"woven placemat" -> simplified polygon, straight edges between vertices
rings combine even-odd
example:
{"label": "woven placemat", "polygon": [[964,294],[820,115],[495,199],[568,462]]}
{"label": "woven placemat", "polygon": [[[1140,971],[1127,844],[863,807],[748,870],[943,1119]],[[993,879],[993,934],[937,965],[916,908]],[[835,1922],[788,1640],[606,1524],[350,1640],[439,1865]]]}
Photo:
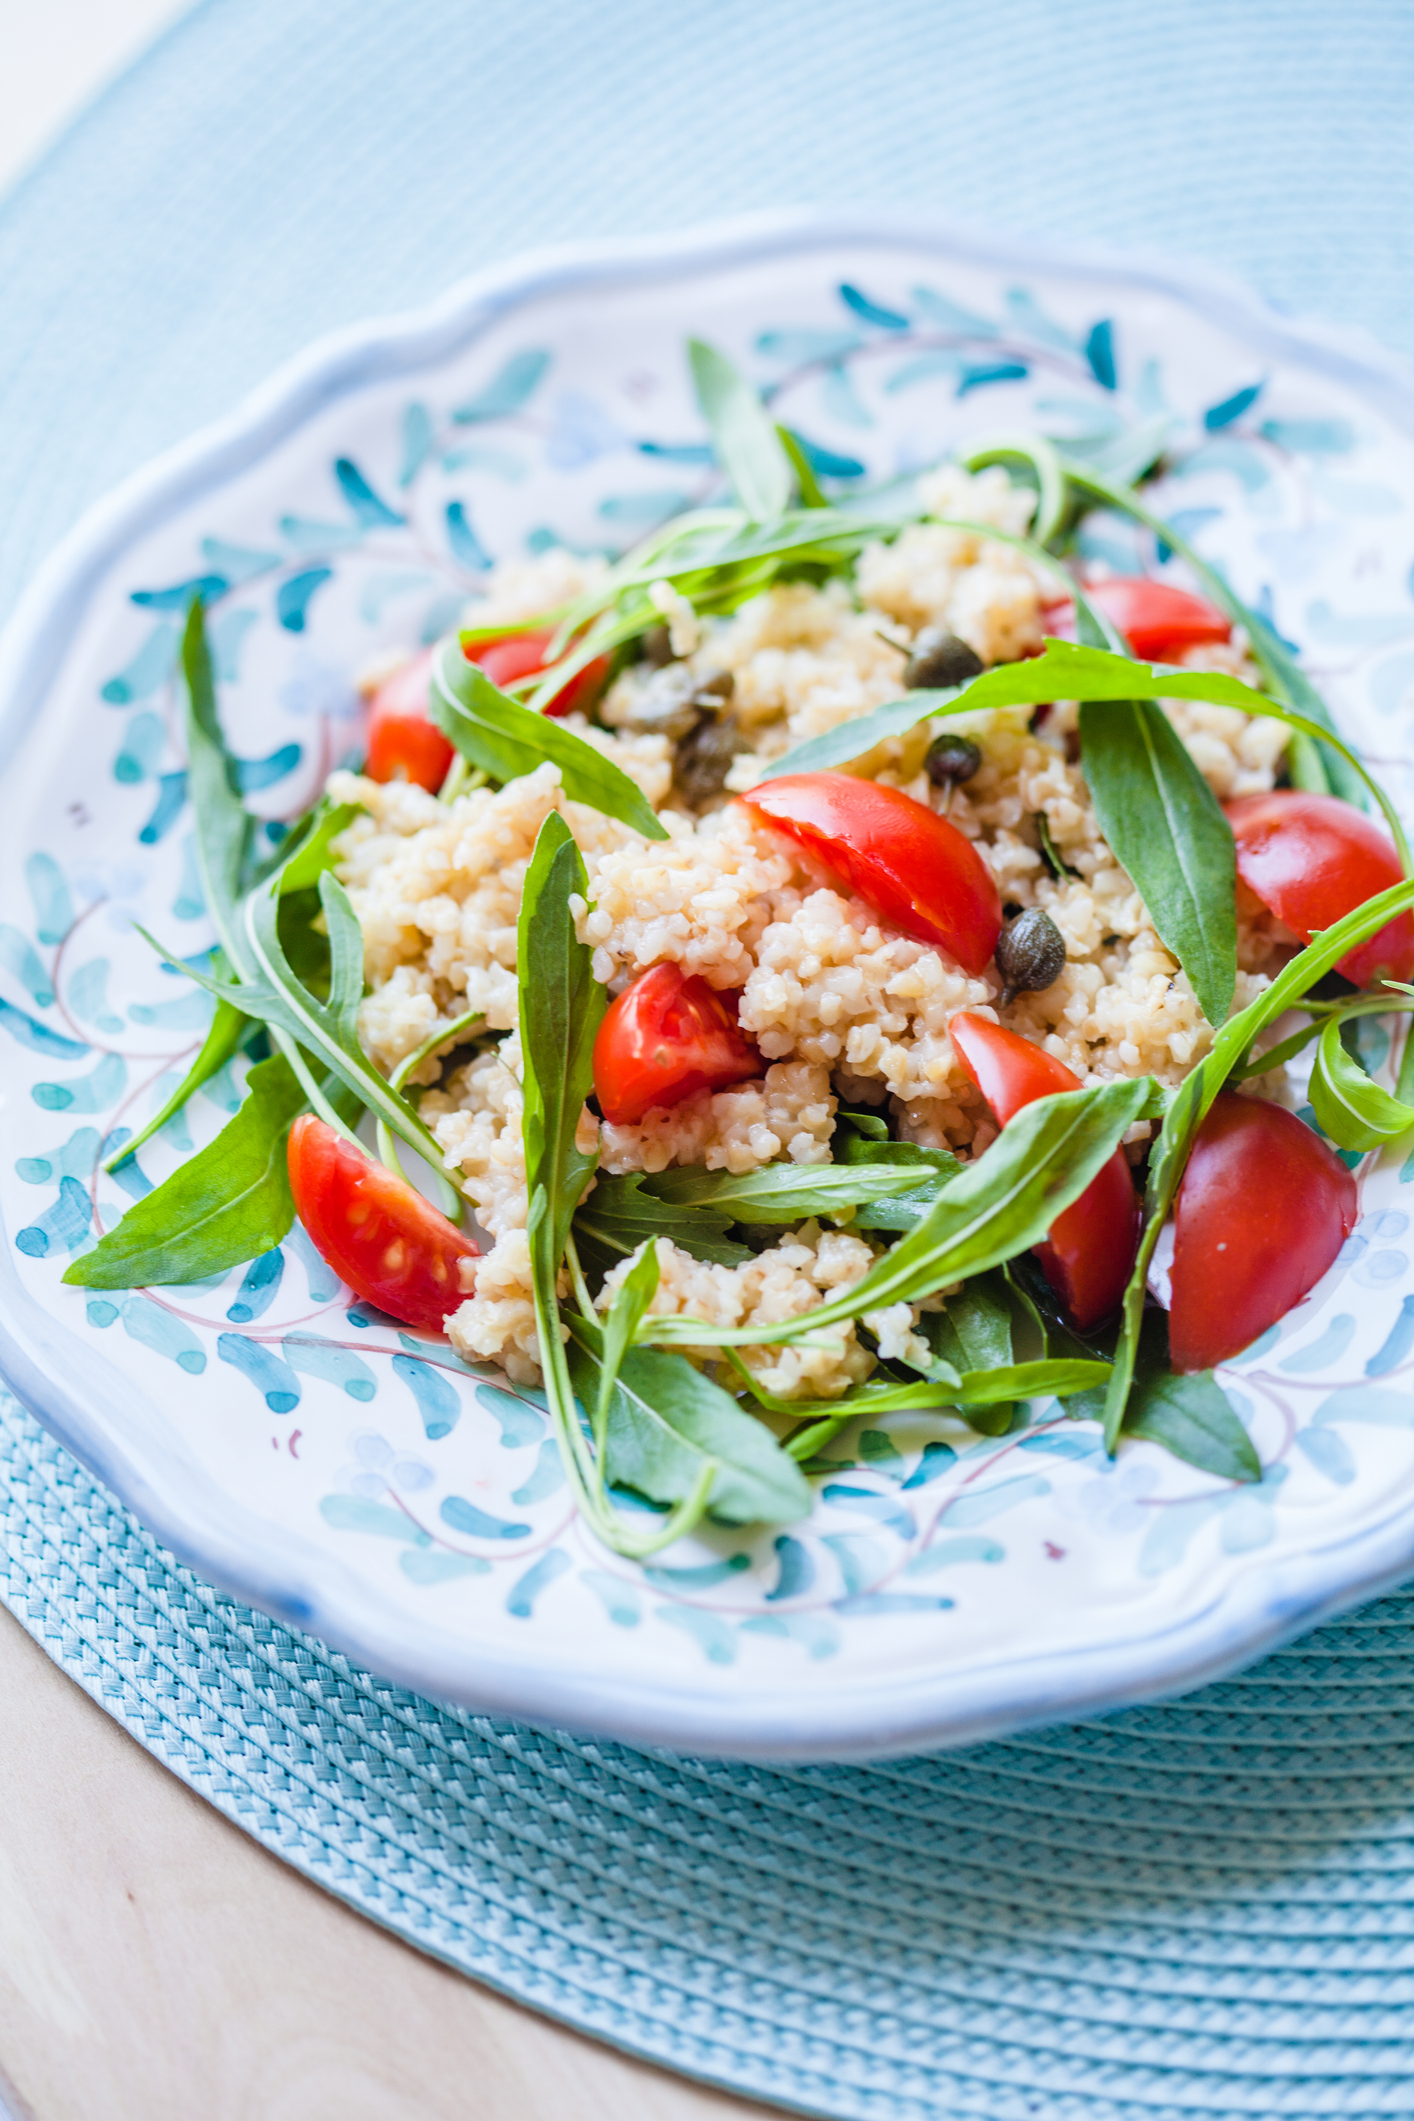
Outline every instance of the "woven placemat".
{"label": "woven placemat", "polygon": [[1414,2098],[1414,1593],[1386,1599],[1236,1678],[1179,1702],[938,1757],[873,1767],[767,1768],[681,1760],[524,1729],[418,1700],[202,1585],[8,1399],[0,1399],[0,1594],[41,1645],[153,1754],[274,1853],[412,1943],[593,2035],[741,2092],[853,2121],[1129,2121],[1232,2116],[1407,2116]]}
{"label": "woven placemat", "polygon": [[1414,38],[1404,0],[919,0],[511,0],[203,0],[91,111],[0,208],[0,614],[79,511],[158,450],[213,418],[322,331],[434,298],[459,277],[537,244],[676,229],[720,217],[794,204],[977,221],[1072,243],[1152,247],[1227,267],[1275,302],[1374,331],[1396,350],[1414,353],[1414,277],[1406,267],[1414,210]]}
{"label": "woven placemat", "polygon": [[[1187,1701],[924,1762],[793,1771],[680,1761],[516,1729],[408,1697],[195,1581],[15,1406],[0,1402],[0,1594],[46,1650],[148,1749],[274,1853],[423,1949],[595,2035],[722,2085],[821,2113],[902,2121],[1190,2121],[1199,2116],[1373,2117],[1414,2112],[1414,1726],[1409,1723],[1414,1596],[1394,1597]],[[81,508],[331,326],[431,298],[459,276],[535,243],[674,227],[768,205],[813,204],[970,217],[1075,241],[1151,245],[1225,264],[1285,304],[1361,324],[1414,352],[1414,283],[1403,264],[1414,213],[1414,47],[1405,0],[1108,0],[990,0],[986,7],[860,0],[625,0],[609,11],[586,0],[202,0],[0,207],[0,614]]]}

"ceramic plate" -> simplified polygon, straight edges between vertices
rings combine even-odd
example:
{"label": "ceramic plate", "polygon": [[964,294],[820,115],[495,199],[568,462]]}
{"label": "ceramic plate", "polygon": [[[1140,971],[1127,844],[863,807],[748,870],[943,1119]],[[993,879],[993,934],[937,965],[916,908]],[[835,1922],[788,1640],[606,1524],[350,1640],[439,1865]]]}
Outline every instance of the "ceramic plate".
{"label": "ceramic plate", "polygon": [[[600,1550],[573,1518],[540,1401],[353,1304],[297,1230],[278,1251],[209,1285],[98,1296],[60,1283],[67,1257],[235,1109],[239,1084],[223,1072],[120,1179],[94,1175],[104,1135],[146,1119],[203,1031],[203,998],[156,963],[133,922],[193,956],[211,941],[195,871],[172,684],[178,624],[194,582],[209,600],[225,722],[255,805],[275,824],[302,811],[359,734],[353,674],[381,649],[434,639],[494,561],[551,545],[616,550],[711,487],[712,468],[682,358],[689,332],[717,341],[765,388],[831,480],[878,478],[931,463],[967,437],[1032,426],[1094,449],[1122,426],[1167,416],[1177,463],[1162,505],[1301,649],[1342,720],[1407,806],[1414,707],[1414,395],[1377,351],[1277,319],[1222,282],[942,234],[795,222],[543,257],[471,283],[427,314],[355,330],[314,350],[231,417],[152,467],[86,520],[36,582],[3,643],[0,982],[3,1370],[26,1404],[198,1572],[399,1682],[485,1710],[689,1750],[807,1758],[921,1749],[1196,1684],[1403,1573],[1414,1559],[1414,1158],[1362,1166],[1359,1227],[1311,1297],[1222,1375],[1267,1468],[1260,1487],[1225,1487],[1143,1444],[1107,1462],[1095,1431],[1038,1405],[1021,1432],[978,1440],[948,1416],[895,1416],[839,1447],[810,1520],[781,1533],[710,1533],[642,1568]],[[1154,562],[1152,542],[1103,517],[1086,531],[1087,550],[1127,572]]]}

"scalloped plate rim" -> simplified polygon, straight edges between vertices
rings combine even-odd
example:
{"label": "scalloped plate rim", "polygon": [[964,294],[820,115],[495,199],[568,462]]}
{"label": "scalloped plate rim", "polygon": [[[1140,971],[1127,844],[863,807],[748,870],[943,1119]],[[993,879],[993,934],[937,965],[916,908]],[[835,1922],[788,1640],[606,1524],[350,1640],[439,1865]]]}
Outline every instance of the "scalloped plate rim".
{"label": "scalloped plate rim", "polygon": [[[537,1656],[491,1651],[448,1629],[425,1625],[415,1642],[349,1564],[293,1534],[272,1537],[262,1522],[213,1492],[209,1478],[180,1454],[155,1463],[115,1429],[96,1383],[63,1376],[66,1354],[91,1353],[24,1291],[6,1249],[0,1252],[0,1375],[33,1414],[186,1565],[224,1592],[313,1635],[398,1685],[486,1713],[684,1751],[759,1759],[856,1759],[922,1752],[1187,1691],[1226,1673],[1404,1579],[1414,1565],[1414,1501],[1278,1566],[1257,1561],[1232,1578],[1205,1608],[1161,1630],[962,1672],[934,1668],[877,1683],[822,1684],[785,1702],[776,1690],[612,1681],[545,1666]],[[935,219],[790,211],[735,219],[678,235],[551,246],[474,275],[425,308],[345,328],[319,339],[224,416],[159,456],[87,511],[34,576],[0,637],[0,762],[15,750],[56,669],[72,619],[128,542],[279,443],[343,393],[450,355],[520,301],[605,279],[659,280],[809,248],[910,244],[1017,270],[1103,274],[1166,294],[1342,380],[1414,432],[1414,370],[1357,329],[1289,319],[1266,307],[1230,275],[1155,255],[1053,245]]]}

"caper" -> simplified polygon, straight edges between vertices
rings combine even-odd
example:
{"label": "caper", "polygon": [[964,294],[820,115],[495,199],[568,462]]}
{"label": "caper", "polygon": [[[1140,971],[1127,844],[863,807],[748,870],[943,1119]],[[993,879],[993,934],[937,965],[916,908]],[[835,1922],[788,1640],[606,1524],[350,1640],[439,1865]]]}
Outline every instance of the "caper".
{"label": "caper", "polygon": [[638,683],[630,704],[619,716],[619,725],[635,732],[664,734],[675,741],[692,733],[703,709],[719,712],[725,698],[729,696],[735,683],[729,670],[699,675],[684,661],[673,661],[654,669]]}
{"label": "caper", "polygon": [[982,673],[983,662],[968,644],[950,631],[940,628],[926,628],[917,635],[904,670],[904,683],[910,690],[945,689],[960,685]]}
{"label": "caper", "polygon": [[995,961],[1004,983],[999,1006],[1006,1007],[1020,992],[1038,992],[1048,988],[1058,979],[1066,961],[1066,950],[1063,938],[1051,917],[1038,907],[1021,913],[1003,929],[995,949]]}
{"label": "caper", "polygon": [[970,779],[977,773],[982,761],[982,754],[978,745],[970,739],[957,733],[944,733],[933,740],[926,753],[924,764],[929,779],[936,787],[951,787]]}
{"label": "caper", "polygon": [[707,711],[702,713],[698,723],[677,745],[674,764],[675,786],[686,801],[695,808],[703,807],[721,795],[734,758],[745,746],[735,715]]}

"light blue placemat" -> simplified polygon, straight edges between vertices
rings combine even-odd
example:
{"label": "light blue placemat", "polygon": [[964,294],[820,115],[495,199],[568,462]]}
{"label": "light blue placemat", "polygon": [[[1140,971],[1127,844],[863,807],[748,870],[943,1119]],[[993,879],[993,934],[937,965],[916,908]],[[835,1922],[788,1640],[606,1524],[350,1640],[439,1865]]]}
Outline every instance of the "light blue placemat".
{"label": "light blue placemat", "polygon": [[[192,1580],[9,1401],[0,1404],[0,1594],[51,1653],[147,1747],[273,1851],[423,1948],[580,2027],[681,2069],[812,2111],[893,2121],[1190,2121],[1199,2116],[1373,2117],[1414,2112],[1413,1596],[1388,1600],[1188,1702],[922,1763],[788,1772],[673,1761],[500,1726],[404,1696]],[[1406,0],[1108,0],[875,0],[622,0],[613,9],[562,0],[205,0],[0,207],[0,610],[82,506],[332,324],[429,297],[457,276],[532,243],[679,225],[760,206],[801,203],[925,211],[1196,254],[1242,272],[1272,298],[1369,327],[1414,352],[1414,286],[1404,256],[1414,216],[1414,46]]]}
{"label": "light blue placemat", "polygon": [[534,244],[671,228],[764,207],[808,204],[969,217],[1073,242],[1160,246],[1229,267],[1273,299],[1372,329],[1413,353],[1414,41],[1408,0],[834,0],[292,0],[203,0],[0,209],[0,609],[81,508],[161,447],[221,412],[280,361],[331,326],[431,298],[459,276]]}
{"label": "light blue placemat", "polygon": [[411,1942],[592,2034],[745,2093],[856,2121],[1184,2121],[1408,2115],[1414,2105],[1414,1594],[1389,1599],[1187,1702],[944,1756],[874,1768],[764,1769],[666,1758],[534,1732],[432,1705],[390,1687],[198,1583],[9,1400],[0,1398],[0,1594],[45,1648],[148,1749],[269,1849]]}

